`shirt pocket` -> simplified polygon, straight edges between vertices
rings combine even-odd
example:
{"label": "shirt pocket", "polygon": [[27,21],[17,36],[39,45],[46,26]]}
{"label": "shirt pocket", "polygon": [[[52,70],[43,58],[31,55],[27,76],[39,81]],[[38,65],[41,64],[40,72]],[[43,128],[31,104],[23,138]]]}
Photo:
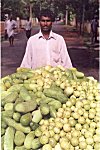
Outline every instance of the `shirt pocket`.
{"label": "shirt pocket", "polygon": [[52,53],[52,57],[54,62],[58,63],[60,60],[60,52],[57,50],[53,50]]}

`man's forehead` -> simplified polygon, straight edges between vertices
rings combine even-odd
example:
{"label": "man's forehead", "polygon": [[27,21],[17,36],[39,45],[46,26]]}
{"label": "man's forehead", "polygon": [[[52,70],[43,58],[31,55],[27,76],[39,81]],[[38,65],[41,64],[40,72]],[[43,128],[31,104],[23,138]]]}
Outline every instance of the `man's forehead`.
{"label": "man's forehead", "polygon": [[52,19],[50,17],[46,16],[41,16],[41,19]]}

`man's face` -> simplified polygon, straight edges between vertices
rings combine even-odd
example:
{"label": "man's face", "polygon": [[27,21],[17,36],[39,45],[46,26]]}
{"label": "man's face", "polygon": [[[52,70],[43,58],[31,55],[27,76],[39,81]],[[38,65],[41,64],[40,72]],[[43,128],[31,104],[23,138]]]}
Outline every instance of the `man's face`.
{"label": "man's face", "polygon": [[47,33],[51,31],[52,26],[52,22],[51,18],[43,16],[42,16],[40,20],[40,25],[42,33],[43,32],[47,32]]}

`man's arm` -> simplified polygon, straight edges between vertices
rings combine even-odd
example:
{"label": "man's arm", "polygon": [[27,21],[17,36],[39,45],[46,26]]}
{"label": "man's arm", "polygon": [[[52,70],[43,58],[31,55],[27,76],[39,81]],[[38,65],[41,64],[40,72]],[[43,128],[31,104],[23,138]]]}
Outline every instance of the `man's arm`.
{"label": "man's arm", "polygon": [[20,67],[28,68],[32,68],[32,53],[31,55],[32,49],[31,42],[32,41],[28,40],[26,48],[26,51],[24,56]]}
{"label": "man's arm", "polygon": [[61,43],[62,41],[61,45],[62,43],[61,48],[61,62],[63,67],[68,68],[72,68],[72,66],[73,68],[72,63],[67,50],[66,44],[63,38],[62,39]]}
{"label": "man's arm", "polygon": [[14,19],[13,21],[13,29],[16,29],[18,26],[16,21]]}

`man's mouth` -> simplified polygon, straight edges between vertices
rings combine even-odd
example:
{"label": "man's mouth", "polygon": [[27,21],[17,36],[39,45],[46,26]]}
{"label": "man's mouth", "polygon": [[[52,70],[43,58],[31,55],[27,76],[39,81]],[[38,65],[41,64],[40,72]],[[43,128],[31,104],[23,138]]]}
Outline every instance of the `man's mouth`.
{"label": "man's mouth", "polygon": [[46,26],[42,28],[45,30],[48,30],[48,27]]}
{"label": "man's mouth", "polygon": [[49,28],[46,26],[42,27],[45,28]]}

